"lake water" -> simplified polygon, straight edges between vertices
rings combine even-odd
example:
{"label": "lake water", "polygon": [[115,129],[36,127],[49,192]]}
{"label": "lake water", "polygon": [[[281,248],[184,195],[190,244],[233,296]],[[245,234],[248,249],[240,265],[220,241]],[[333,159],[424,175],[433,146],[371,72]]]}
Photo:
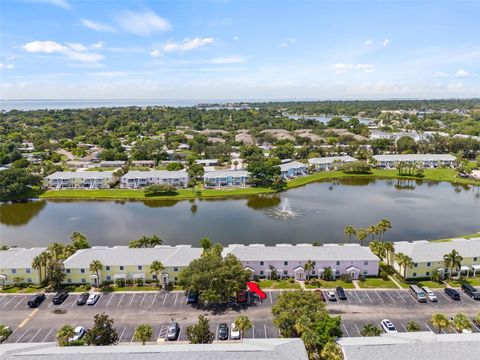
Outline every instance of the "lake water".
{"label": "lake water", "polygon": [[[389,218],[394,226],[385,237],[393,241],[442,238],[480,231],[480,188],[460,187],[447,183],[420,182],[400,180],[379,180],[354,178],[338,181],[314,183],[279,194],[230,199],[215,200],[134,202],[94,201],[33,201],[28,203],[0,204],[0,243],[22,246],[45,246],[52,242],[67,242],[72,232],[77,231],[85,233],[93,245],[126,245],[129,241],[145,235],[158,234],[166,244],[196,244],[204,235],[221,244],[241,243],[263,243],[271,245],[279,243],[309,243],[316,241],[323,243],[345,242],[344,227],[349,224],[359,227],[366,227],[377,222],[382,218]],[[286,197],[297,217],[284,219],[273,216],[272,212],[284,202]]]}

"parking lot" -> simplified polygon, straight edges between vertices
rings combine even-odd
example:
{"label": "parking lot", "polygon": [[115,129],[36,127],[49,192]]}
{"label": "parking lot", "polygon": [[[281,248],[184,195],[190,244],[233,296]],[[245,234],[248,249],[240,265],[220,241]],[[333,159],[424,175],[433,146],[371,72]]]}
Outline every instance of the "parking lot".
{"label": "parking lot", "polygon": [[[245,338],[272,338],[280,336],[278,330],[272,323],[271,308],[282,291],[266,291],[267,299],[250,306],[236,306],[204,308],[187,304],[187,298],[183,292],[160,292],[104,293],[94,306],[76,306],[77,294],[71,294],[62,305],[52,305],[53,294],[48,294],[46,300],[36,309],[30,309],[27,305],[27,300],[30,295],[0,295],[0,322],[11,326],[14,331],[7,342],[11,343],[22,342],[54,342],[57,329],[66,324],[88,328],[93,326],[93,315],[104,312],[113,318],[121,342],[132,342],[134,330],[139,324],[148,323],[154,327],[153,341],[164,341],[168,324],[175,319],[181,326],[179,340],[186,340],[186,328],[196,322],[198,315],[203,314],[208,316],[212,332],[217,333],[219,324],[224,322],[230,325],[240,313],[246,313],[255,325],[245,334]],[[407,323],[411,320],[416,321],[423,330],[434,330],[429,322],[432,313],[441,312],[449,316],[462,311],[471,317],[480,312],[480,301],[476,301],[462,294],[460,301],[455,301],[444,295],[443,290],[435,290],[439,303],[418,303],[406,290],[396,289],[384,290],[346,290],[347,300],[326,301],[327,308],[332,315],[340,315],[342,319],[342,331],[344,336],[360,336],[361,329],[367,323],[379,324],[382,319],[387,318],[391,320],[400,332],[404,332]],[[455,332],[452,328],[446,328],[443,333]],[[480,332],[480,329],[474,328],[473,332]]]}

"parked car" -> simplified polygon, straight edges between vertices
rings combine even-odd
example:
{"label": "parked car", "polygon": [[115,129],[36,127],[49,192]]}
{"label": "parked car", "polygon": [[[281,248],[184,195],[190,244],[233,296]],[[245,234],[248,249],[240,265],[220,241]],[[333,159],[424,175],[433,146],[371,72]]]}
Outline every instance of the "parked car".
{"label": "parked car", "polygon": [[82,339],[86,332],[85,328],[81,326],[79,326],[74,329],[74,336],[68,339],[69,342],[80,340]]}
{"label": "parked car", "polygon": [[62,304],[67,298],[69,296],[67,291],[58,291],[54,296],[52,300],[53,304],[58,305]]}
{"label": "parked car", "polygon": [[335,294],[333,291],[327,291],[326,294],[326,298],[330,301],[337,301]]}
{"label": "parked car", "polygon": [[381,321],[381,326],[387,334],[388,333],[397,333],[397,331],[395,327],[391,321],[387,319],[385,319]]}
{"label": "parked car", "polygon": [[218,332],[218,339],[221,340],[228,340],[228,326],[226,323],[222,323],[219,325]]}
{"label": "parked car", "polygon": [[167,340],[172,341],[173,341],[177,340],[179,335],[180,329],[179,324],[176,322],[171,322],[168,327],[167,334]]}
{"label": "parked car", "polygon": [[187,295],[187,304],[193,304],[198,302],[198,294],[196,292],[190,291],[189,291]]}
{"label": "parked car", "polygon": [[99,294],[90,294],[88,298],[86,303],[88,304],[86,305],[95,305],[98,300],[99,300],[100,296]]}
{"label": "parked car", "polygon": [[454,289],[452,288],[448,288],[448,287],[444,289],[445,294],[447,295],[454,300],[458,301],[459,299],[460,301],[460,293]]}
{"label": "parked car", "polygon": [[34,295],[29,298],[27,303],[30,308],[35,308],[39,306],[45,299],[46,298],[45,294],[41,293],[39,293]]}
{"label": "parked car", "polygon": [[461,287],[462,291],[473,299],[476,300],[480,300],[480,293],[476,288],[471,285],[467,283],[463,283]]}
{"label": "parked car", "polygon": [[343,288],[341,287],[337,287],[336,289],[336,293],[339,299],[342,300],[347,300],[347,297],[345,292]]}
{"label": "parked car", "polygon": [[78,306],[82,306],[85,305],[90,295],[89,293],[82,293],[78,298],[76,302]]}
{"label": "parked car", "polygon": [[233,340],[239,340],[241,336],[239,329],[238,330],[236,326],[234,321],[231,325],[230,339]]}
{"label": "parked car", "polygon": [[426,287],[422,287],[422,289],[425,293],[427,297],[427,299],[431,302],[438,302],[438,299],[435,294],[430,288]]}

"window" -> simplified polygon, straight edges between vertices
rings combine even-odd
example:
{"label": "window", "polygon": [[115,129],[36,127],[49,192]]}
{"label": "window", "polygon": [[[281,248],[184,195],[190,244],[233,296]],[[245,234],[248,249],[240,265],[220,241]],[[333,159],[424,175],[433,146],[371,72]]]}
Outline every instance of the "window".
{"label": "window", "polygon": [[284,264],[286,267],[288,265],[288,261],[285,261]]}
{"label": "window", "polygon": [[264,275],[264,271],[260,271],[260,275],[264,276],[262,275]]}
{"label": "window", "polygon": [[337,275],[341,274],[340,273],[339,269],[338,271],[337,269],[335,273],[337,274],[335,275]]}
{"label": "window", "polygon": [[415,268],[418,267],[418,263],[414,263],[414,266]]}
{"label": "window", "polygon": [[340,265],[340,261],[336,261],[336,265]]}
{"label": "window", "polygon": [[368,261],[364,261],[364,265],[368,265]]}
{"label": "window", "polygon": [[316,265],[316,261],[314,261],[312,262],[314,266]]}
{"label": "window", "polygon": [[107,266],[105,267],[106,271],[110,271],[110,266]]}
{"label": "window", "polygon": [[260,261],[260,265],[263,266],[264,265],[264,261]]}
{"label": "window", "polygon": [[475,257],[474,256],[473,261],[477,261],[477,257]]}
{"label": "window", "polygon": [[173,270],[174,272],[178,272],[179,268],[178,270],[178,267],[174,267]]}
{"label": "window", "polygon": [[427,262],[427,267],[430,267],[431,266],[431,262]]}
{"label": "window", "polygon": [[67,279],[68,284],[69,283],[72,283],[72,279],[68,278],[70,279]]}
{"label": "window", "polygon": [[142,270],[143,267],[142,266],[138,266],[138,270]]}
{"label": "window", "polygon": [[28,283],[32,283],[32,279],[31,278],[27,278],[27,281]]}
{"label": "window", "polygon": [[288,271],[286,270],[284,270],[283,274],[286,275],[288,275]]}
{"label": "window", "polygon": [[27,274],[30,274],[31,273],[31,269],[29,268],[27,268],[26,271]]}
{"label": "window", "polygon": [[12,274],[16,274],[16,269],[12,269]]}
{"label": "window", "polygon": [[84,283],[86,282],[86,279],[85,278],[81,278],[81,282]]}
{"label": "window", "polygon": [[111,280],[111,276],[110,275],[106,275],[106,280],[109,281]]}
{"label": "window", "polygon": [[66,273],[68,274],[72,271],[70,269],[66,269]]}
{"label": "window", "polygon": [[83,268],[81,269],[80,270],[81,273],[85,273],[85,269]]}
{"label": "window", "polygon": [[365,275],[369,274],[368,273],[368,270],[364,270],[363,273]]}
{"label": "window", "polygon": [[415,271],[412,275],[413,277],[417,277],[415,276],[417,275]]}
{"label": "window", "polygon": [[429,276],[430,274],[430,272],[426,272],[426,276]]}
{"label": "window", "polygon": [[119,269],[123,271],[124,270],[124,266],[119,266]]}
{"label": "window", "polygon": [[312,271],[311,274],[314,275],[316,274],[315,271]]}
{"label": "window", "polygon": [[175,276],[174,281],[177,281],[179,279],[176,277]]}
{"label": "window", "polygon": [[154,274],[153,273],[152,278],[156,280],[157,278],[156,274]]}

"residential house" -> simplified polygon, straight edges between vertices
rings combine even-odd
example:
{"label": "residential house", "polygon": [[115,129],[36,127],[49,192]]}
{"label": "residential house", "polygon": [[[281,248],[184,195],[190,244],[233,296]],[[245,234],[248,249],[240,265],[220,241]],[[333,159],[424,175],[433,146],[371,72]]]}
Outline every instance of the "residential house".
{"label": "residential house", "polygon": [[195,160],[195,163],[198,164],[205,166],[211,166],[218,165],[218,159],[198,159],[200,160]]}
{"label": "residential house", "polygon": [[188,175],[186,171],[174,171],[154,170],[152,171],[130,171],[122,176],[120,180],[120,187],[123,188],[137,189],[146,186],[154,184],[166,184],[171,185],[177,187],[186,187],[188,183]]}
{"label": "residential house", "polygon": [[316,171],[325,171],[336,170],[340,164],[345,163],[357,161],[358,160],[354,158],[346,155],[347,156],[336,156],[316,158],[312,158],[308,160],[308,163],[313,166],[314,166]]}
{"label": "residential house", "polygon": [[111,161],[101,161],[99,164],[100,167],[112,167],[116,168],[124,166],[126,163],[126,161],[118,160],[115,160]]}
{"label": "residential house", "polygon": [[135,160],[131,161],[131,163],[132,166],[141,167],[146,167],[153,168],[155,165],[155,161],[151,160]]}
{"label": "residential house", "polygon": [[91,161],[79,160],[69,160],[71,161],[67,161],[66,164],[69,168],[88,168],[93,166],[93,164]]}
{"label": "residential house", "polygon": [[410,165],[415,164],[419,165],[424,168],[435,168],[441,166],[447,166],[452,167],[456,165],[456,158],[449,154],[397,154],[395,155],[377,155],[373,156],[377,166],[383,168],[396,168],[398,164],[402,162]]}
{"label": "residential house", "polygon": [[32,269],[32,263],[35,257],[47,249],[45,248],[32,248],[28,249],[24,248],[10,248],[7,250],[0,250],[0,286],[10,285],[14,283],[14,278],[18,277],[22,278],[21,283],[29,283],[36,284],[40,283],[40,278],[39,269]]}
{"label": "residential house", "polygon": [[280,165],[281,175],[282,178],[287,179],[296,178],[294,177],[302,176],[306,175],[308,172],[308,168],[306,164],[296,161],[292,161],[290,162],[284,163]]}
{"label": "residential house", "polygon": [[240,170],[226,170],[224,171],[211,171],[205,172],[204,177],[204,187],[209,188],[234,187],[247,187],[250,175],[248,171]]}
{"label": "residential house", "polygon": [[413,267],[404,269],[395,260],[393,264],[394,268],[403,276],[406,269],[406,279],[424,278],[430,278],[433,272],[437,270],[448,276],[450,269],[445,268],[444,255],[448,254],[455,250],[463,257],[460,269],[454,271],[455,275],[459,271],[464,275],[471,273],[474,274],[480,273],[480,233],[478,238],[466,239],[459,238],[448,241],[438,242],[425,240],[409,242],[403,241],[394,243],[396,254],[402,253],[410,257],[413,262]]}
{"label": "residential house", "polygon": [[44,178],[44,185],[49,189],[57,190],[64,189],[100,189],[109,188],[109,184],[114,180],[113,172],[109,171],[83,171],[81,172],[56,172]]}

